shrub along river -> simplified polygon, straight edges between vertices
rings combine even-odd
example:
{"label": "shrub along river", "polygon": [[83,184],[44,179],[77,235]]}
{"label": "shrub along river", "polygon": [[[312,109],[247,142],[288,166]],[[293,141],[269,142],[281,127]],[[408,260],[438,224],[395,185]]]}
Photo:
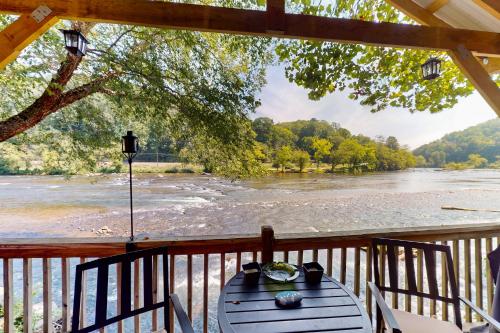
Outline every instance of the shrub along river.
{"label": "shrub along river", "polygon": [[[134,199],[136,234],[153,236],[258,233],[262,224],[272,225],[277,233],[286,232],[300,233],[377,228],[489,222],[500,222],[500,207],[500,171],[488,170],[444,171],[429,169],[415,169],[401,172],[373,173],[357,176],[322,174],[295,174],[275,175],[255,180],[233,182],[210,176],[192,175],[143,174],[134,176]],[[78,176],[67,179],[57,176],[0,176],[0,237],[53,237],[128,236],[129,221],[128,180],[127,175],[100,175],[96,176]],[[215,307],[219,288],[218,270],[220,262],[210,259],[209,284],[209,327],[211,332],[218,332]],[[34,326],[40,328],[41,300],[41,260],[33,259],[34,282]],[[60,260],[53,260],[53,298],[54,319],[60,318],[61,281]],[[186,261],[182,256],[177,261],[176,291],[184,302],[186,287]],[[201,291],[203,287],[203,258],[194,256],[193,290]],[[22,301],[22,260],[14,260],[15,302]],[[195,292],[193,297],[195,330],[200,332],[202,325],[201,292]],[[226,270],[234,270],[235,258],[228,255],[226,259]],[[474,209],[479,211],[442,210],[443,205]],[[89,291],[95,283],[95,277],[89,275]],[[89,301],[89,317],[94,312],[93,303]],[[145,316],[143,324],[146,329],[150,323]],[[131,331],[132,324],[127,322],[127,331]],[[78,263],[76,259],[71,262],[72,267]],[[20,313],[22,307],[17,307],[16,313]],[[337,253],[333,261],[338,262]]]}

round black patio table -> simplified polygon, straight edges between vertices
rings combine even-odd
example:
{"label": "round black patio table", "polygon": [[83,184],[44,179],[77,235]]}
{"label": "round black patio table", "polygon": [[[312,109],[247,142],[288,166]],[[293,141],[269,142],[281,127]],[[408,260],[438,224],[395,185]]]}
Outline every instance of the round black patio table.
{"label": "round black patio table", "polygon": [[[273,281],[267,278],[262,274],[258,284],[254,286],[248,286],[244,284],[242,271],[229,280],[222,290],[218,304],[218,319],[220,328],[223,333],[235,332],[239,333],[248,332],[255,333],[300,332],[371,333],[372,329],[369,317],[359,300],[348,288],[330,277],[324,275],[320,284],[310,284],[306,282],[302,270],[299,277],[292,282],[285,284]],[[300,292],[304,296],[300,307],[293,309],[286,309],[276,306],[274,296],[278,291],[295,290]]]}

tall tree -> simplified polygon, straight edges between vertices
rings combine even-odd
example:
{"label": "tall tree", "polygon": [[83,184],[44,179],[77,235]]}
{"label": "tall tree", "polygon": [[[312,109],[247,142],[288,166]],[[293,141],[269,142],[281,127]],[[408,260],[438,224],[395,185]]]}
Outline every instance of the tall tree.
{"label": "tall tree", "polygon": [[[91,41],[87,56],[83,58],[64,53],[61,35],[56,29],[52,29],[30,47],[0,75],[0,82],[4,84],[4,97],[0,102],[0,142],[17,136],[30,142],[35,142],[39,133],[42,138],[49,130],[54,137],[69,139],[71,149],[86,152],[80,155],[84,157],[93,151],[90,147],[96,148],[109,147],[116,144],[125,127],[134,129],[144,136],[148,136],[148,128],[143,124],[154,121],[168,129],[170,134],[181,136],[187,132],[193,135],[208,136],[218,143],[221,150],[235,145],[243,150],[251,148],[253,138],[242,128],[248,128],[247,117],[260,104],[255,96],[264,83],[264,69],[270,58],[267,51],[270,41],[265,39],[103,24],[76,23],[71,27],[83,31]],[[7,24],[9,19],[3,16],[0,23]],[[87,131],[81,129],[82,124],[87,124]]]}
{"label": "tall tree", "polygon": [[[361,105],[368,106],[373,113],[391,107],[399,107],[407,109],[412,112],[429,110],[435,112],[450,108],[457,103],[459,97],[470,95],[474,89],[445,53],[359,45],[312,41],[282,41],[276,50],[280,60],[286,64],[286,75],[289,80],[309,90],[309,99],[317,100],[329,93],[347,90],[349,98],[359,101]],[[413,23],[384,0],[348,0],[325,3],[305,0],[296,2],[295,10],[306,14],[398,23]],[[420,73],[420,66],[432,55],[443,60],[441,77],[432,81],[423,80]]]}

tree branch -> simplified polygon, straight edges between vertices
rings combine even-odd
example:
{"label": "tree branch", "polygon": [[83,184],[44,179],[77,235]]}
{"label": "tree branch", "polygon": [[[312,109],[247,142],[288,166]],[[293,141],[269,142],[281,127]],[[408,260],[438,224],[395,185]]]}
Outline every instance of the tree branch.
{"label": "tree branch", "polygon": [[4,141],[34,126],[45,118],[58,109],[56,108],[60,101],[63,89],[72,77],[74,72],[83,58],[67,53],[66,59],[61,64],[56,74],[52,79],[45,90],[42,95],[23,111],[7,119],[0,122],[0,142]]}

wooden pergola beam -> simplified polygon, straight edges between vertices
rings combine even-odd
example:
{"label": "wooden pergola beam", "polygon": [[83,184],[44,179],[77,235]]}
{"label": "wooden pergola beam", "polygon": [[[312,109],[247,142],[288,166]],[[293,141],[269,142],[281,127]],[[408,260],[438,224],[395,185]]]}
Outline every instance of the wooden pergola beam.
{"label": "wooden pergola beam", "polygon": [[432,13],[434,13],[443,7],[448,4],[449,0],[434,0],[433,2],[429,4],[426,8],[426,10]]}
{"label": "wooden pergola beam", "polygon": [[46,31],[58,21],[58,19],[54,14],[47,11],[45,16],[43,12],[38,11],[30,14],[24,14],[0,32],[0,69],[2,69],[9,63],[15,59],[24,48]]}
{"label": "wooden pergola beam", "polygon": [[[443,50],[455,49],[459,45],[463,45],[468,49],[487,54],[500,54],[500,34],[488,32],[455,29],[447,27],[443,28],[389,23],[378,23],[359,20],[354,20],[285,13],[279,0],[270,0],[269,12],[264,11],[217,7],[156,1],[132,0],[43,0],[61,19],[103,22],[180,29],[274,37],[354,43],[394,47],[432,49]],[[38,0],[0,0],[0,12],[15,13],[27,13],[39,4]]]}
{"label": "wooden pergola beam", "polygon": [[498,19],[500,19],[500,1],[498,0],[473,0],[474,2],[492,15],[496,17]]}
{"label": "wooden pergola beam", "polygon": [[[450,50],[449,54],[456,64],[475,87],[482,96],[497,114],[500,118],[500,89],[497,84],[493,81],[487,70],[465,45],[461,45]],[[427,26],[450,27],[450,25],[410,0],[385,0],[404,13],[418,22]]]}

